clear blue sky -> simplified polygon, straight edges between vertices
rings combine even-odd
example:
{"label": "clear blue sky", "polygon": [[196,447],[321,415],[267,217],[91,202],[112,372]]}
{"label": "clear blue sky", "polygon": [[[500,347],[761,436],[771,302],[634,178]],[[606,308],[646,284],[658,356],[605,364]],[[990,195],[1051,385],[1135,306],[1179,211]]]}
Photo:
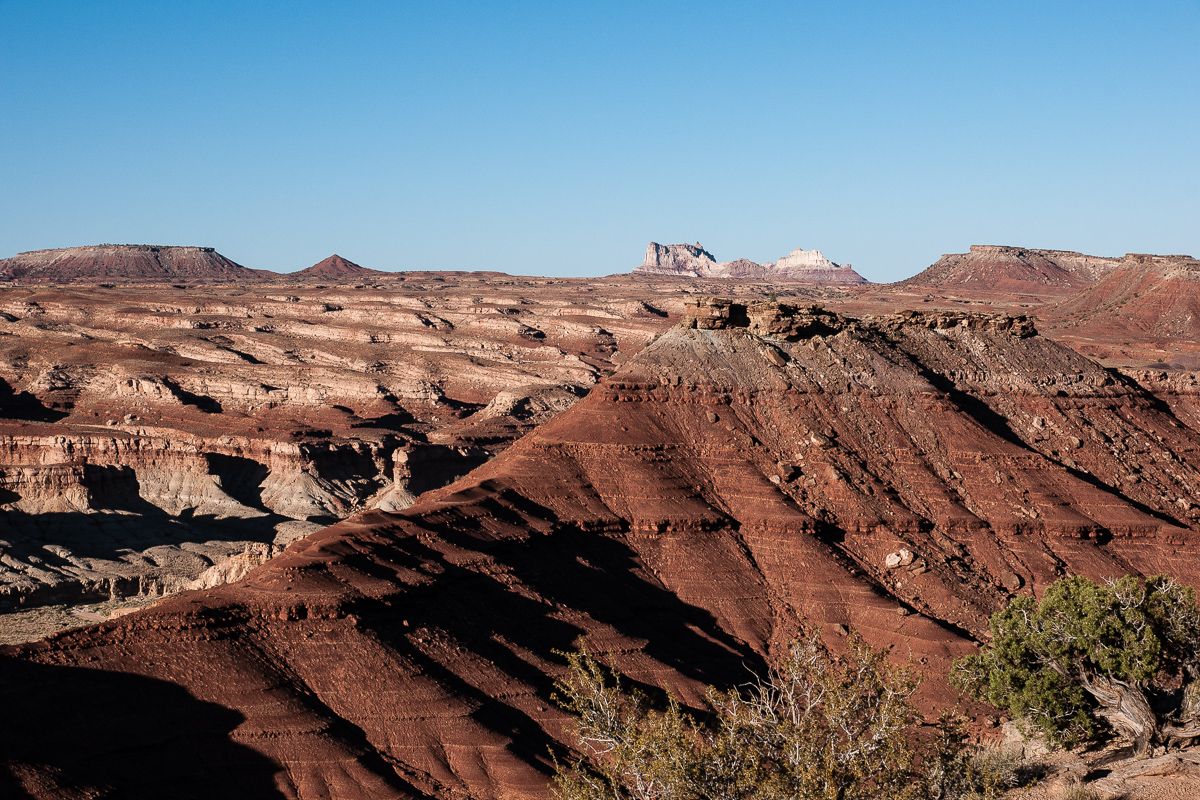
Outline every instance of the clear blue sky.
{"label": "clear blue sky", "polygon": [[335,253],[377,269],[493,269],[522,274],[598,275],[631,270],[649,242],[701,242],[720,259],[773,260],[796,247],[815,248],[877,281],[897,280],[973,243],[1012,244],[1118,255],[1127,251],[1200,254],[1200,2],[754,2],[730,3],[75,2],[0,0],[0,258],[23,250],[105,242],[210,245],[246,266],[290,272]]}

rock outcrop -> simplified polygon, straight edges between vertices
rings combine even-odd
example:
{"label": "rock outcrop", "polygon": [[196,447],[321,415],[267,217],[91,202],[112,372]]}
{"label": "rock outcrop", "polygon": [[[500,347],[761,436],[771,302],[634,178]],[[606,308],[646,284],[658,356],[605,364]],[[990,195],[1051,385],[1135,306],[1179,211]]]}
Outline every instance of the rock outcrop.
{"label": "rock outcrop", "polygon": [[[158,793],[312,797],[545,798],[566,720],[550,699],[553,679],[565,670],[559,652],[582,637],[642,687],[668,687],[686,703],[696,703],[703,684],[735,685],[785,647],[801,621],[824,632],[834,648],[848,626],[922,665],[925,703],[945,702],[947,665],[986,636],[987,615],[1016,593],[1039,592],[1063,574],[1169,573],[1190,584],[1200,581],[1200,543],[1193,500],[1200,485],[1200,393],[1187,381],[1147,389],[1037,334],[1030,320],[1011,315],[935,312],[852,318],[817,307],[708,299],[690,304],[683,319],[576,403],[458,482],[427,494],[398,514],[368,511],[299,541],[234,584],[173,596],[156,607],[29,646],[0,649],[0,704],[23,724],[0,727],[0,757],[12,785],[36,798],[154,786]],[[60,723],[86,700],[98,722]]]}
{"label": "rock outcrop", "polygon": [[648,246],[643,264],[634,270],[634,274],[651,275],[668,275],[695,278],[734,279],[756,281],[797,281],[836,284],[862,284],[867,282],[848,265],[842,266],[828,260],[818,250],[808,251],[797,249],[773,263],[761,264],[744,259],[729,262],[717,263],[712,255],[698,244],[662,245],[652,242]]}
{"label": "rock outcrop", "polygon": [[190,247],[104,244],[99,245],[23,252],[0,261],[0,281],[9,281],[25,284],[59,284],[113,282],[162,282],[185,281],[257,283],[274,273],[249,269],[232,261],[209,247]]}
{"label": "rock outcrop", "polygon": [[652,242],[648,245],[643,264],[633,271],[637,273],[659,275],[679,275],[691,277],[710,277],[712,272],[718,266],[713,255],[704,249],[698,242],[694,245],[686,244],[664,245]]}

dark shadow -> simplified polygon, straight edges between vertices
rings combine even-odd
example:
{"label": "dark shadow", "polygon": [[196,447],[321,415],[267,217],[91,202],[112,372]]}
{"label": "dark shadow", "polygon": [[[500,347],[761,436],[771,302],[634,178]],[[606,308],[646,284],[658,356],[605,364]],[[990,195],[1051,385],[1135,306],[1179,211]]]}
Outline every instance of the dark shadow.
{"label": "dark shadow", "polygon": [[208,464],[209,472],[220,479],[222,490],[240,503],[252,508],[263,509],[262,496],[262,485],[270,473],[267,466],[254,460],[237,456],[214,453],[206,453],[205,458]]}
{"label": "dark shadow", "polygon": [[[392,537],[381,527],[374,530],[388,539],[370,547],[339,554],[340,567],[379,582],[404,583],[403,591],[386,599],[359,601],[351,608],[361,628],[398,653],[451,694],[476,707],[472,718],[509,739],[507,747],[517,757],[549,776],[553,770],[548,747],[560,752],[544,725],[503,697],[492,696],[477,686],[469,664],[492,664],[498,672],[534,689],[545,708],[553,708],[553,680],[539,662],[565,663],[555,651],[570,651],[585,632],[614,630],[638,643],[648,656],[696,683],[727,688],[745,683],[752,673],[765,673],[765,660],[751,648],[722,629],[710,612],[687,603],[648,575],[652,574],[620,530],[591,531],[559,522],[552,511],[512,491],[485,492],[483,497],[446,513],[408,517],[398,523],[406,533]],[[482,519],[488,525],[543,533],[499,539],[479,526]],[[427,654],[460,650],[469,660],[432,658]],[[663,697],[662,686],[642,686],[653,696]],[[437,577],[425,583],[410,576],[423,574]],[[425,646],[414,643],[416,637],[426,637]]]}
{"label": "dark shadow", "polygon": [[409,474],[407,484],[408,491],[415,496],[430,490],[440,488],[449,484],[490,460],[493,454],[481,448],[457,448],[432,445],[411,448],[408,453],[407,469]]}
{"label": "dark shadow", "polygon": [[997,412],[980,399],[959,389],[951,379],[926,367],[913,362],[921,377],[925,379],[938,390],[948,395],[956,406],[990,432],[1010,443],[1023,449],[1029,449],[1025,440],[1014,432],[1005,417]]}
{"label": "dark shadow", "polygon": [[501,632],[510,639],[549,658],[552,649],[570,650],[581,631],[549,616],[555,607],[579,610],[601,625],[610,625],[634,639],[646,639],[646,653],[685,676],[699,682],[722,686],[745,682],[747,665],[759,672],[766,670],[760,654],[722,629],[708,611],[684,602],[666,587],[638,576],[648,571],[636,552],[616,534],[581,530],[576,526],[559,525],[553,512],[524,497],[505,491],[501,497],[485,498],[473,507],[493,522],[500,521],[527,529],[552,528],[552,532],[525,540],[487,540],[470,535],[473,519],[461,517],[445,524],[427,525],[427,519],[411,518],[407,520],[455,547],[482,552],[507,568],[507,572],[545,598],[546,603],[529,599],[489,575],[462,569],[443,561],[443,555],[410,538],[401,543],[411,560],[439,562],[446,567],[431,591],[446,591],[444,597],[418,601],[422,620],[452,630],[474,630],[481,633]]}
{"label": "dark shadow", "polygon": [[[135,675],[91,669],[42,665],[0,655],[0,785],[0,795],[6,798],[99,795],[113,800],[243,798],[253,800],[283,797],[274,784],[280,767],[265,756],[234,741],[230,735],[245,719],[239,712],[195,698],[179,685]],[[37,775],[52,785],[39,787],[36,796],[21,789],[14,768],[22,773]]]}
{"label": "dark shadow", "polygon": [[193,393],[183,388],[170,378],[164,377],[162,382],[181,403],[192,406],[206,413],[213,414],[218,414],[222,412],[222,407],[216,399],[206,396]]}
{"label": "dark shadow", "polygon": [[485,407],[487,404],[469,402],[448,397],[444,397],[441,404],[449,408],[452,413],[461,418],[475,413]]}
{"label": "dark shadow", "polygon": [[47,407],[36,397],[27,391],[15,392],[12,386],[4,379],[0,377],[0,417],[20,420],[42,422],[56,422],[70,415],[67,412]]}
{"label": "dark shadow", "polygon": [[[132,487],[94,505],[115,513],[55,512],[32,514],[14,509],[0,511],[0,539],[5,540],[5,554],[17,560],[57,574],[56,582],[42,582],[21,596],[26,606],[68,602],[88,602],[107,599],[111,590],[122,596],[139,594],[142,588],[137,574],[127,576],[128,570],[90,564],[90,558],[116,562],[146,558],[146,551],[159,546],[173,546],[185,551],[187,542],[272,542],[276,534],[274,527],[288,518],[273,513],[251,518],[217,518],[211,515],[196,515],[191,508],[174,517],[138,496],[136,479],[129,467],[86,465],[87,469],[112,473],[108,484],[126,482]],[[84,579],[74,577],[80,568],[79,558],[90,567]],[[64,557],[46,546],[64,546],[70,553]],[[151,553],[148,560],[157,564],[159,556]],[[192,557],[180,551],[180,557]]]}
{"label": "dark shadow", "polygon": [[352,424],[351,428],[375,428],[403,432],[404,426],[413,424],[417,420],[405,410],[400,412],[384,415],[379,417]]}
{"label": "dark shadow", "polygon": [[248,363],[255,365],[263,365],[264,363],[251,354],[231,348],[227,347],[225,349],[241,358]]}

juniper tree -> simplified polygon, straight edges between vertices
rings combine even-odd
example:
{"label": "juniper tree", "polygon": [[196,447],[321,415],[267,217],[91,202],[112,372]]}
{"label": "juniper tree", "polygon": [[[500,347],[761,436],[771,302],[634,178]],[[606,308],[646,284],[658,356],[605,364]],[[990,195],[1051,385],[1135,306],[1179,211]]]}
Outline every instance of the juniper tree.
{"label": "juniper tree", "polygon": [[1102,725],[1133,739],[1135,754],[1144,755],[1154,741],[1186,741],[1200,735],[1200,619],[1194,590],[1160,574],[1143,580],[1130,576],[1099,584],[1079,576],[1060,579],[1048,588],[1041,600],[1020,596],[990,618],[992,641],[977,655],[956,661],[951,681],[979,698],[1029,720],[1054,743],[1067,744],[1094,737]]}

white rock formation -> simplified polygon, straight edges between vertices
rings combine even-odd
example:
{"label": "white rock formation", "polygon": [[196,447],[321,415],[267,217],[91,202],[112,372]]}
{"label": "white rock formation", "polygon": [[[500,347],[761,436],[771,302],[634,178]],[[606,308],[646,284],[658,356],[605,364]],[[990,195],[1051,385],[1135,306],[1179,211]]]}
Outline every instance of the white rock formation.
{"label": "white rock formation", "polygon": [[824,257],[820,250],[805,251],[801,247],[793,250],[787,255],[782,257],[774,263],[774,267],[778,270],[809,269],[839,269],[840,265],[836,264]]}
{"label": "white rock formation", "polygon": [[867,282],[848,265],[843,266],[829,260],[818,250],[808,251],[797,249],[773,263],[762,264],[743,259],[720,263],[698,243],[694,245],[684,244],[662,245],[651,241],[647,248],[646,256],[642,264],[634,270],[634,274],[665,275],[699,278],[762,280],[807,281],[846,284],[861,284]]}
{"label": "white rock formation", "polygon": [[693,277],[710,277],[713,269],[718,266],[712,254],[707,252],[698,242],[694,245],[685,244],[661,245],[651,241],[648,246],[643,264],[634,271],[645,274],[682,275]]}

